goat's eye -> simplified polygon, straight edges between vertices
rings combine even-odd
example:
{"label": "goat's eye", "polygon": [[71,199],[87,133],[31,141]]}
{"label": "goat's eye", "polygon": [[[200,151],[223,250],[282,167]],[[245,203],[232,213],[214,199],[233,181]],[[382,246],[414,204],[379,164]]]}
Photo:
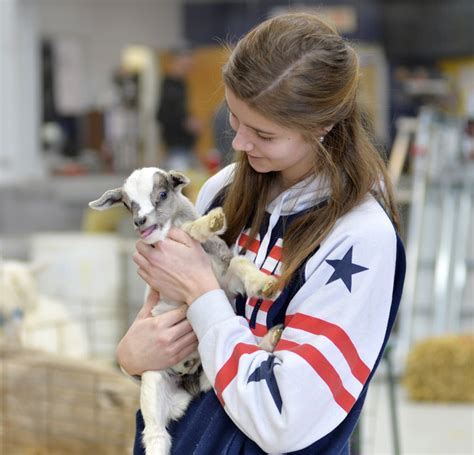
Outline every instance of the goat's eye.
{"label": "goat's eye", "polygon": [[123,203],[124,207],[128,210],[130,210],[130,208],[124,201]]}
{"label": "goat's eye", "polygon": [[167,192],[164,191],[159,193],[159,197],[162,201],[163,200],[167,198]]}

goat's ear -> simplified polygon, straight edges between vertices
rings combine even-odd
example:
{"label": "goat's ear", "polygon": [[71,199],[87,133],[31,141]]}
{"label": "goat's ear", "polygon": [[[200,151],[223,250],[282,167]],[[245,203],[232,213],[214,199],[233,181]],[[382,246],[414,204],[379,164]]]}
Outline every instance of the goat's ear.
{"label": "goat's ear", "polygon": [[173,188],[178,189],[182,189],[182,188],[190,183],[190,179],[186,176],[178,171],[170,170],[168,174],[169,174],[170,180],[173,187]]}
{"label": "goat's ear", "polygon": [[122,188],[117,188],[110,190],[106,191],[99,199],[89,202],[89,207],[93,209],[101,211],[106,210],[118,204],[122,203]]}
{"label": "goat's ear", "polygon": [[36,262],[31,262],[27,263],[27,266],[31,273],[35,276],[39,275],[42,272],[47,269],[51,266],[51,263],[46,261],[34,261]]}

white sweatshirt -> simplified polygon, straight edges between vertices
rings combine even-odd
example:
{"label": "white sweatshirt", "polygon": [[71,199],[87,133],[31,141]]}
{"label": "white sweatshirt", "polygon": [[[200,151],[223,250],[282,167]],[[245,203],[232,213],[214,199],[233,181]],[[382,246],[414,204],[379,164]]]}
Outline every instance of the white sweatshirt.
{"label": "white sweatshirt", "polygon": [[[363,203],[338,220],[330,233],[302,268],[300,278],[287,287],[276,300],[239,299],[230,303],[222,290],[211,291],[194,301],[188,311],[188,318],[199,339],[199,349],[204,369],[225,411],[239,429],[265,452],[272,453],[290,452],[306,448],[332,433],[345,422],[380,357],[394,321],[398,302],[391,304],[403,285],[404,259],[399,257],[400,269],[395,283],[397,255],[403,257],[403,249],[391,222],[378,202],[368,194]],[[267,206],[268,217],[258,237],[246,253],[260,268],[277,275],[281,272],[281,250],[284,225],[328,196],[328,186],[318,179],[308,179],[287,190]],[[199,194],[197,208],[200,213],[205,213],[221,189],[231,181],[235,165],[230,165],[208,180]],[[284,321],[285,328],[273,354],[258,348],[258,341],[273,325]],[[237,243],[243,245],[247,232],[243,231]]]}

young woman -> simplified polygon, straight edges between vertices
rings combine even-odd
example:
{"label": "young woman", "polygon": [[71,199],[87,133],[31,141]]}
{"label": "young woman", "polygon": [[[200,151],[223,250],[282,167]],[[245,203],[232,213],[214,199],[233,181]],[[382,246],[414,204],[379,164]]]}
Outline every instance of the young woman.
{"label": "young woman", "polygon": [[[349,452],[349,438],[360,414],[369,382],[379,362],[397,313],[404,276],[404,252],[397,233],[398,220],[389,179],[380,156],[369,140],[356,99],[359,76],[359,61],[352,47],[331,28],[313,15],[289,14],[267,20],[251,31],[239,42],[222,70],[231,125],[235,132],[233,146],[239,155],[238,161],[211,178],[202,189],[196,205],[202,214],[216,205],[223,205],[229,226],[224,238],[241,254],[247,254],[262,270],[280,277],[282,292],[274,301],[240,297],[230,302],[221,290],[201,246],[180,230],[172,230],[168,239],[152,247],[139,241],[134,259],[141,277],[154,289],[188,304],[187,316],[180,310],[154,318],[148,312],[158,297],[154,290],[117,350],[120,365],[132,375],[173,365],[198,346],[206,374],[215,389],[193,401],[184,417],[171,425],[174,454],[249,454],[272,453],[344,454]],[[258,342],[272,326],[284,323],[283,335],[272,354],[258,348]],[[144,425],[138,413],[138,435]],[[142,451],[138,438],[134,453]]]}

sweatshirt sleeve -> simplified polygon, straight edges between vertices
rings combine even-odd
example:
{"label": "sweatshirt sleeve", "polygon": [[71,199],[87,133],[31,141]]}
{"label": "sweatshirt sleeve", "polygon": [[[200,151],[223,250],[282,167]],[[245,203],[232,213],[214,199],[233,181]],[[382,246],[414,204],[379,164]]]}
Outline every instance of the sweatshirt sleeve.
{"label": "sweatshirt sleeve", "polygon": [[305,282],[290,302],[286,314],[284,332],[273,353],[260,349],[246,319],[235,314],[223,291],[211,291],[193,302],[188,311],[188,317],[199,339],[199,349],[204,369],[224,409],[236,425],[265,451],[270,453],[295,451],[307,447],[332,431],[344,420],[359,396],[380,352],[387,329],[393,291],[396,256],[396,233],[389,222],[370,227],[370,232],[360,233],[361,228],[352,229],[343,223],[338,226],[305,265]]}

